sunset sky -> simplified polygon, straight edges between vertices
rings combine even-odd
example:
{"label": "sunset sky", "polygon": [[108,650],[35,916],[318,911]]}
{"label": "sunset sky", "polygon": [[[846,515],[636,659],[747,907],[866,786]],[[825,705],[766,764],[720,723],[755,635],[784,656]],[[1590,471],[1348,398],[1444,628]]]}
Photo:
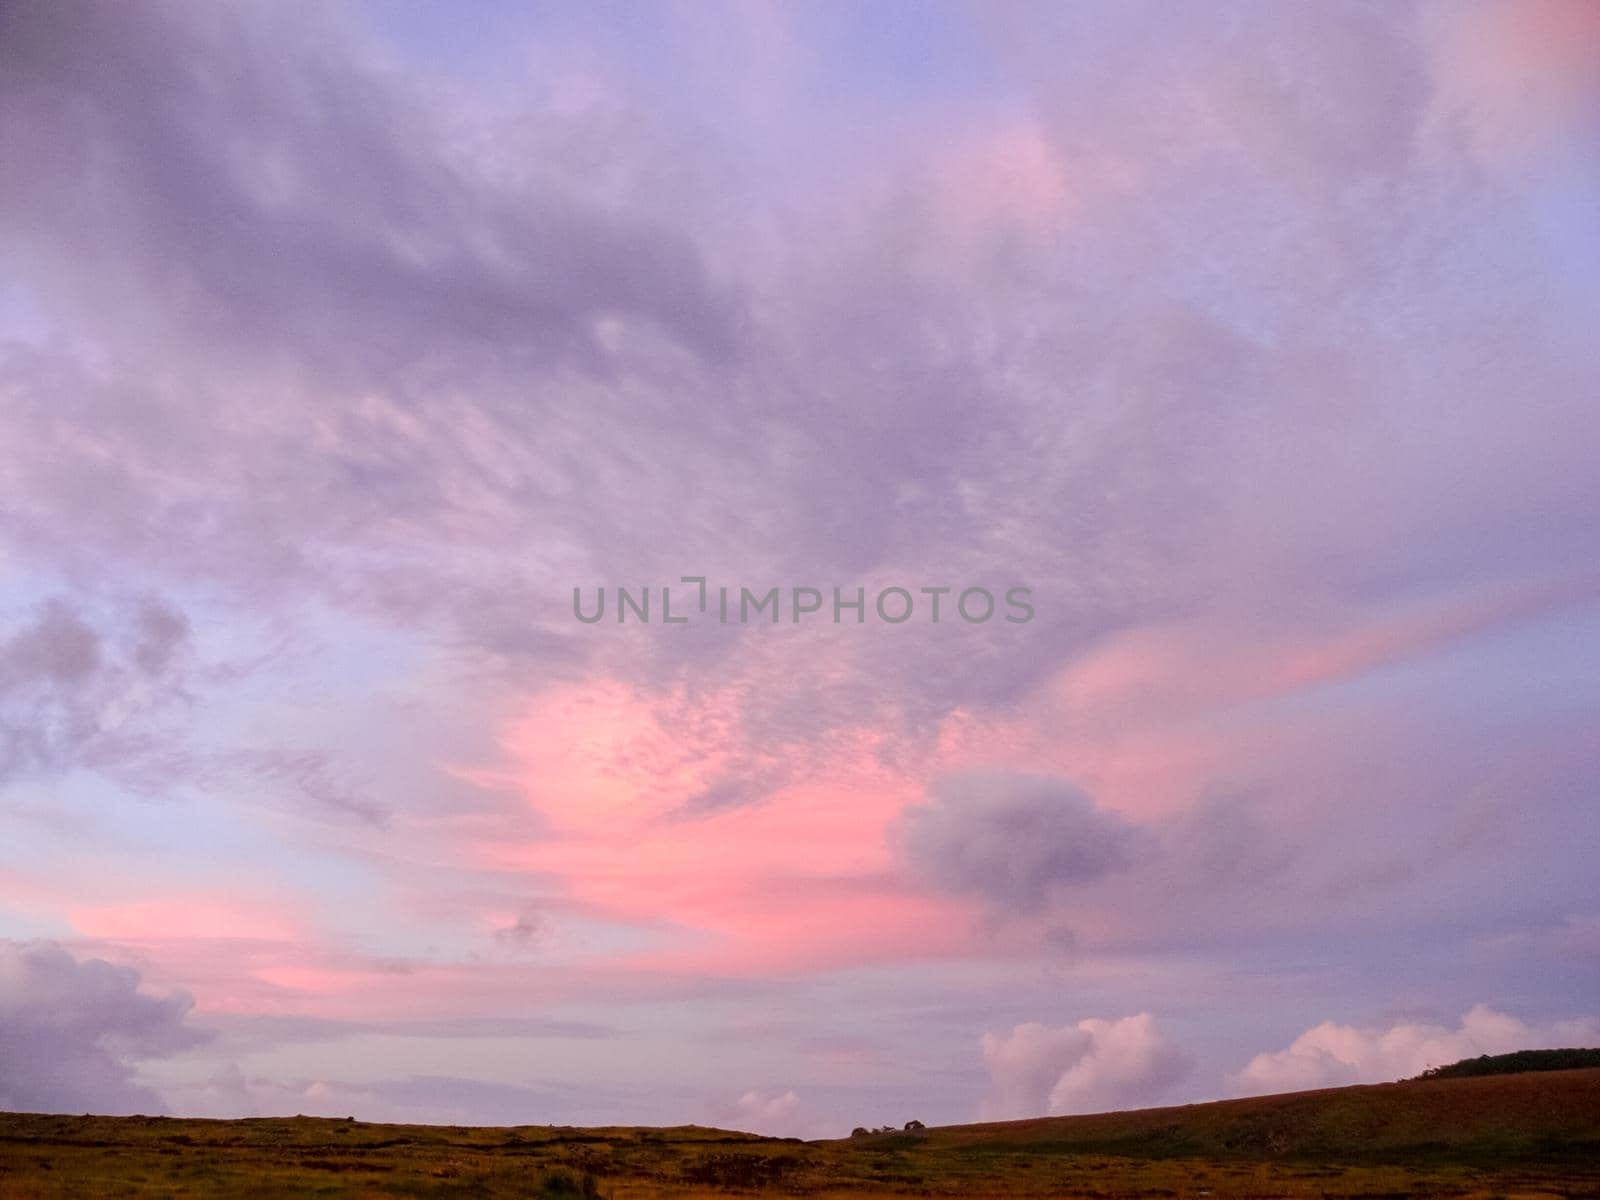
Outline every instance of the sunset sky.
{"label": "sunset sky", "polygon": [[[1260,3],[617,2],[344,5],[15,0],[0,7],[0,1108],[232,1116],[295,1112],[448,1123],[691,1123],[818,1137],[865,1125],[1077,1112],[1399,1077],[1472,1053],[1600,1042],[1600,10],[1585,0]],[[780,622],[575,620],[573,588],[694,595],[684,576],[786,596]],[[920,587],[1031,588],[1032,621],[927,619]],[[868,618],[790,620],[792,588],[865,590]],[[918,611],[898,625],[869,611],[885,587],[915,593]]]}

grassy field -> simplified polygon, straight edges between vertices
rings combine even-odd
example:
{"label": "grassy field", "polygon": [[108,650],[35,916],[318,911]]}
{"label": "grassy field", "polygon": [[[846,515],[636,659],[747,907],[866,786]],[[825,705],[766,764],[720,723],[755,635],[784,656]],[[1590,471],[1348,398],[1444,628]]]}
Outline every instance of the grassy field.
{"label": "grassy field", "polygon": [[1600,1197],[1600,1069],[1475,1078],[1424,1080],[1122,1113],[963,1126],[809,1143],[703,1129],[397,1126],[312,1118],[211,1121],[142,1117],[0,1115],[0,1199],[132,1197],[427,1197],[598,1196],[621,1200],[747,1195],[1025,1197],[1039,1196],[1192,1198],[1333,1196],[1385,1200],[1407,1197]]}

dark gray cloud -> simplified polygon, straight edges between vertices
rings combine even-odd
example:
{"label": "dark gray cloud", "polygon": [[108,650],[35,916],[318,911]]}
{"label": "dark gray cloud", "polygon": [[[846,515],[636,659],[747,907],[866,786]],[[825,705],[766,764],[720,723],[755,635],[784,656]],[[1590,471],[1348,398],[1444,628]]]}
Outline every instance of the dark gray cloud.
{"label": "dark gray cloud", "polygon": [[104,771],[137,785],[160,776],[172,752],[172,739],[164,724],[186,698],[188,622],[181,612],[150,598],[110,607],[103,613],[88,611],[73,601],[59,596],[44,603],[10,631],[0,628],[0,782],[35,772],[56,772],[81,766]]}
{"label": "dark gray cloud", "polygon": [[496,941],[516,947],[527,947],[535,945],[549,936],[550,923],[547,917],[539,911],[531,909],[525,911],[509,924],[495,930],[494,935]]}
{"label": "dark gray cloud", "polygon": [[1062,780],[1004,773],[972,773],[939,779],[930,789],[929,802],[906,809],[898,832],[903,855],[915,875],[943,892],[976,896],[1013,913],[1040,910],[1058,890],[1088,884],[1130,867],[1145,845],[1144,834],[1117,814],[1098,808],[1090,796]]}
{"label": "dark gray cloud", "polygon": [[[607,215],[565,194],[558,173],[530,169],[525,186],[489,188],[452,145],[448,108],[431,107],[358,49],[336,17],[311,13],[289,21],[260,6],[155,4],[138,10],[69,3],[7,6],[0,32],[5,71],[5,145],[34,169],[10,174],[4,197],[8,211],[29,226],[35,245],[89,251],[59,283],[139,299],[158,324],[156,336],[213,339],[216,352],[307,367],[323,376],[374,383],[441,351],[537,365],[593,353],[593,319],[610,314],[635,314],[702,351],[727,352],[728,315],[685,239],[642,219]],[[381,490],[381,459],[364,473]]]}
{"label": "dark gray cloud", "polygon": [[[1572,798],[1594,791],[1595,768],[1566,751],[1548,754],[1538,787],[1529,786],[1489,745],[1423,720],[1390,713],[1380,732],[1376,716],[1359,761],[1259,763],[1260,787],[1209,794],[1185,808],[1132,822],[1062,778],[975,774],[936,782],[927,801],[904,809],[894,842],[906,876],[939,893],[976,899],[992,923],[1069,959],[1104,951],[1151,954],[1213,952],[1242,960],[1259,956],[1354,957],[1392,972],[1446,969],[1434,960],[1473,951],[1484,961],[1527,953],[1529,924],[1566,928],[1591,906],[1582,852],[1562,843],[1557,831],[1569,824]],[[1501,887],[1515,888],[1535,917],[1505,915]],[[1521,749],[1536,756],[1540,744],[1570,745],[1562,733]],[[1537,896],[1513,881],[1539,878]],[[1587,963],[1573,977],[1593,977]]]}
{"label": "dark gray cloud", "polygon": [[19,632],[0,647],[0,691],[39,684],[50,686],[73,686],[92,674],[100,664],[100,641],[98,635],[64,602],[58,600],[48,604],[32,627]]}
{"label": "dark gray cloud", "polygon": [[97,959],[77,960],[55,943],[0,941],[0,1109],[16,1111],[124,1113],[165,1111],[162,1099],[133,1077],[136,1060],[169,1055],[199,1044],[205,1036],[184,1022],[193,1001],[181,994],[158,997],[139,991],[139,972]]}
{"label": "dark gray cloud", "polygon": [[[1316,835],[1274,818],[1274,804],[1260,796],[1215,797],[1163,818],[1136,824],[1064,778],[996,772],[971,772],[935,780],[926,802],[906,807],[896,828],[896,849],[909,876],[938,893],[976,898],[993,918],[1035,926],[1044,942],[1070,954],[1093,946],[1152,947],[1153,942],[1192,942],[1236,937],[1242,928],[1278,923],[1300,927],[1343,906],[1346,914],[1363,899],[1359,888],[1334,898],[1321,888],[1331,868],[1340,880],[1352,866],[1346,858],[1315,852]],[[1269,893],[1277,898],[1274,914],[1260,912],[1259,897]],[[1096,932],[1086,944],[1075,926],[1086,919]],[[1325,828],[1320,835],[1332,846],[1336,837]],[[1291,868],[1305,876],[1291,881]]]}

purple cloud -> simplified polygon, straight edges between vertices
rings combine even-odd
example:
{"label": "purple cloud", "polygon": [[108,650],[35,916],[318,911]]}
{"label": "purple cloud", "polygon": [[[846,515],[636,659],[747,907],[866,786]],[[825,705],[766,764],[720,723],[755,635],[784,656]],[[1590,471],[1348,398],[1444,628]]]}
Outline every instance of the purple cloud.
{"label": "purple cloud", "polygon": [[159,998],[140,991],[138,972],[97,959],[75,959],[59,946],[45,942],[23,943],[0,940],[0,1052],[7,1066],[0,1084],[0,1109],[30,1112],[150,1113],[164,1111],[164,1103],[154,1091],[136,1080],[133,1065],[137,1060],[170,1055],[203,1043],[204,1035],[184,1021],[194,1001],[181,993]]}

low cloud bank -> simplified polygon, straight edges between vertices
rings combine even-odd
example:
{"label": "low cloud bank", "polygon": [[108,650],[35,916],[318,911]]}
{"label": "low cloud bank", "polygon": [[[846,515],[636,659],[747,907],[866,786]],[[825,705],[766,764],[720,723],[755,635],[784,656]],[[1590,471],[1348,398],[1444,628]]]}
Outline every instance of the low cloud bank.
{"label": "low cloud bank", "polygon": [[140,991],[138,971],[96,959],[77,960],[53,942],[0,942],[0,1110],[44,1112],[151,1113],[166,1111],[160,1096],[134,1079],[133,1063],[141,1059],[167,1056],[200,1043],[205,1035],[184,1023],[193,1001],[181,992],[160,998]]}
{"label": "low cloud bank", "polygon": [[1328,1020],[1308,1030],[1281,1051],[1260,1054],[1228,1081],[1236,1094],[1264,1094],[1361,1083],[1385,1082],[1415,1076],[1427,1069],[1478,1055],[1600,1043],[1600,1018],[1585,1018],[1532,1025],[1479,1004],[1465,1014],[1457,1028],[1407,1021],[1384,1028],[1341,1025]]}

